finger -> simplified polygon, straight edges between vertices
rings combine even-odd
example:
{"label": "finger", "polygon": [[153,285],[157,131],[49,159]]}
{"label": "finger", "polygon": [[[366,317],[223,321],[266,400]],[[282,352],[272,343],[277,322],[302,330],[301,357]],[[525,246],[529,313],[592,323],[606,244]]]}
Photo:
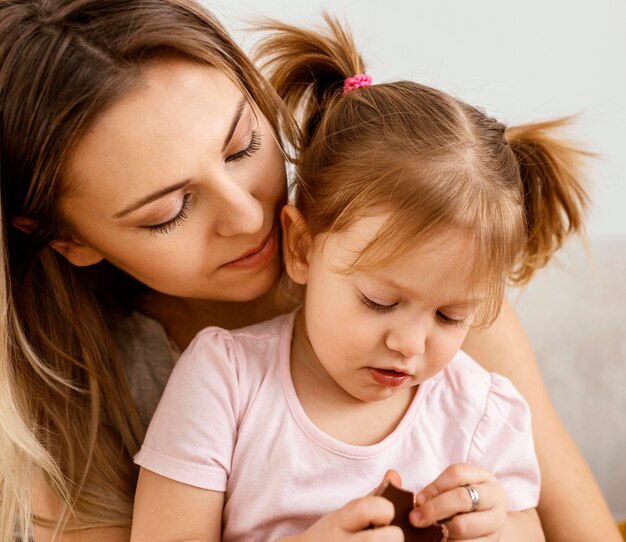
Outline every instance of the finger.
{"label": "finger", "polygon": [[493,475],[481,467],[471,464],[455,464],[448,467],[432,482],[419,491],[416,496],[416,504],[420,505],[430,499],[440,494],[455,488],[466,484],[477,485],[487,481],[496,480]]}
{"label": "finger", "polygon": [[368,495],[378,495],[380,492],[382,487],[386,485],[387,482],[390,482],[397,487],[401,487],[401,479],[399,474],[394,469],[390,469],[386,471],[386,472],[381,483],[369,492]]}
{"label": "finger", "polygon": [[404,542],[404,535],[400,527],[394,526],[387,526],[371,530],[363,531],[354,535],[349,539],[355,542]]}
{"label": "finger", "polygon": [[383,497],[371,496],[367,496],[350,502],[336,512],[337,516],[337,521],[341,528],[349,532],[357,532],[373,525],[388,525],[393,519],[395,512],[393,504]]}
{"label": "finger", "polygon": [[399,488],[402,487],[402,483],[401,478],[398,472],[392,469],[388,469],[383,478],[383,481],[389,480],[392,484]]}
{"label": "finger", "polygon": [[483,538],[500,530],[503,526],[504,517],[502,517],[496,512],[489,510],[489,511],[470,513],[472,514],[461,514],[457,515],[444,523],[447,528],[450,540],[463,540]]}
{"label": "finger", "polygon": [[[473,502],[467,487],[461,486],[452,489],[440,494],[433,498],[425,502],[420,506],[411,512],[409,518],[412,524],[418,527],[423,527],[461,513],[467,513],[472,510]],[[482,511],[489,510],[501,504],[503,499],[499,486],[491,483],[478,484],[473,486],[478,493],[479,501],[477,510]]]}

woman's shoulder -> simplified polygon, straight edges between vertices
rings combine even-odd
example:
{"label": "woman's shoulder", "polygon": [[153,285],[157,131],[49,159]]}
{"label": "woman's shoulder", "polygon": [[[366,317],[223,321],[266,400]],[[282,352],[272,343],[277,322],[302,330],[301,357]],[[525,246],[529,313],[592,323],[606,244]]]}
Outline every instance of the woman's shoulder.
{"label": "woman's shoulder", "polygon": [[162,394],[173,367],[181,353],[167,335],[162,325],[157,321],[137,311],[126,315],[119,316],[112,333],[116,347],[122,361],[130,392],[136,404],[143,424],[147,427]]}

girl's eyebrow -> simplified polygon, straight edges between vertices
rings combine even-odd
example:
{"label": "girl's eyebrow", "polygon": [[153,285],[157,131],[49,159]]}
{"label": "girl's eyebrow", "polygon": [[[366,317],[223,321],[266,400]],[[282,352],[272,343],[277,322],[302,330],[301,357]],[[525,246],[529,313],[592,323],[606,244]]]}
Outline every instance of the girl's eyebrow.
{"label": "girl's eyebrow", "polygon": [[[182,188],[190,182],[189,179],[161,189],[138,200],[122,210],[113,215],[113,218],[118,219],[127,215],[145,205],[163,197]],[[242,97],[238,103],[227,134],[223,143],[222,152],[226,149],[242,116],[247,101]]]}
{"label": "girl's eyebrow", "polygon": [[[446,306],[453,307],[470,307],[475,306],[485,301],[485,297],[472,297],[461,299],[453,300],[446,304]],[[375,279],[398,290],[414,296],[415,292],[411,288],[396,282],[393,278],[377,275]]]}

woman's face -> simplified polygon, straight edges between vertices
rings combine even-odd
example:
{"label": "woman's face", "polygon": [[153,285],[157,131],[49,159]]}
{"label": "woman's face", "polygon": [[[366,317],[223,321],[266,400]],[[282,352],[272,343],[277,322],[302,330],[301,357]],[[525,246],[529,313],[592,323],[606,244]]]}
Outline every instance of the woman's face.
{"label": "woman's face", "polygon": [[231,301],[250,300],[264,293],[276,280],[280,271],[277,225],[277,211],[286,198],[286,180],[283,156],[270,125],[225,75],[215,69],[180,59],[154,61],[145,68],[145,84],[130,93],[101,116],[78,145],[70,160],[67,175],[69,191],[61,204],[62,213],[69,223],[75,250],[64,252],[71,262],[85,264],[85,259],[72,257],[83,249],[96,259],[102,257],[155,290],[179,297]]}

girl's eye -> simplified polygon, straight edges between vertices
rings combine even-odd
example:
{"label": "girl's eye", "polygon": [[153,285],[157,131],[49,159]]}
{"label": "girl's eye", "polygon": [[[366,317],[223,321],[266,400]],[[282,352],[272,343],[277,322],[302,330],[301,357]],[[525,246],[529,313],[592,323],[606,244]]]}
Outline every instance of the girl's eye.
{"label": "girl's eye", "polygon": [[454,326],[459,327],[464,327],[465,319],[454,319],[448,316],[441,311],[437,311],[437,316],[440,321],[446,325]]}
{"label": "girl's eye", "polygon": [[385,305],[377,303],[367,297],[361,293],[359,296],[361,302],[368,308],[380,313],[385,313],[390,312],[396,307],[398,303],[394,303],[389,305]]}
{"label": "girl's eye", "polygon": [[227,157],[225,161],[228,163],[238,161],[246,157],[249,157],[256,153],[261,147],[261,133],[257,130],[253,130],[249,144],[246,148]]}
{"label": "girl's eye", "polygon": [[169,220],[160,224],[146,226],[142,226],[147,229],[152,233],[157,234],[166,234],[170,232],[185,221],[190,205],[190,193],[186,193],[184,196],[181,207],[176,216]]}

